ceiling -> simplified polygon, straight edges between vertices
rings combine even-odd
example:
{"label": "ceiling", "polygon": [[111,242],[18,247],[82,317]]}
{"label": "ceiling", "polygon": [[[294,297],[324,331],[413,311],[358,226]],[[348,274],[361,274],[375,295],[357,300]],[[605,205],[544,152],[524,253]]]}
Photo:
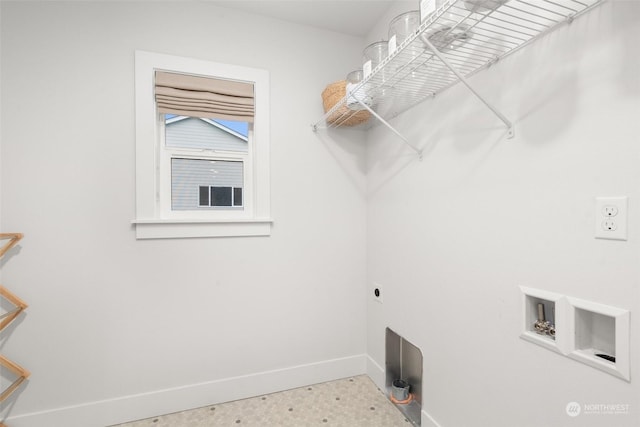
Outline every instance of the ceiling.
{"label": "ceiling", "polygon": [[396,0],[235,0],[231,1],[215,0],[216,4],[224,7],[236,9],[300,24],[361,37],[366,35],[383,16]]}

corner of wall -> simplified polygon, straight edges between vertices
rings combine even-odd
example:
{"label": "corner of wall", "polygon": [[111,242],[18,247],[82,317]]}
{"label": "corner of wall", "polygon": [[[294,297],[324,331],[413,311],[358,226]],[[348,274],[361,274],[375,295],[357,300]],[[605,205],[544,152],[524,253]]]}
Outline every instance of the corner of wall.
{"label": "corner of wall", "polygon": [[379,389],[384,390],[385,388],[385,372],[384,368],[379,365],[371,356],[367,354],[366,357],[366,372]]}

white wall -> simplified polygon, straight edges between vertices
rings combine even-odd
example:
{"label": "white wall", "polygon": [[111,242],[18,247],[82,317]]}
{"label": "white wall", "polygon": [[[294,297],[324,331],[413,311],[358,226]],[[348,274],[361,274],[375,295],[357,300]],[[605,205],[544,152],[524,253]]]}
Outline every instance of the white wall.
{"label": "white wall", "polygon": [[[12,426],[98,426],[360,373],[365,371],[365,243],[364,146],[355,140],[339,142],[313,134],[309,125],[321,116],[321,90],[327,83],[344,77],[359,61],[363,40],[218,8],[207,2],[2,2],[2,229],[25,233],[20,250],[3,267],[3,281],[30,304],[25,316],[3,338],[2,352],[33,372],[30,381],[2,407]],[[271,237],[136,241],[131,223],[135,212],[134,51],[138,49],[268,69],[271,77],[271,156],[273,233]]]}
{"label": "white wall", "polygon": [[[507,427],[640,426],[639,342],[640,206],[640,144],[640,66],[636,43],[640,38],[640,2],[611,1],[473,77],[473,85],[515,122],[516,137],[507,141],[503,125],[460,84],[392,121],[413,142],[426,150],[421,162],[381,125],[368,138],[368,281],[381,283],[385,302],[379,305],[368,298],[368,354],[373,360],[368,372],[379,381],[383,378],[376,364],[384,367],[384,329],[388,326],[420,348],[424,354],[423,410],[443,427],[478,426]],[[631,310],[631,383],[572,360],[520,339],[521,325],[520,284]],[[629,196],[628,241],[594,240],[594,196]],[[584,404],[629,404],[629,415],[583,415],[571,419],[565,412],[566,404],[573,401]],[[379,32],[369,36],[370,41],[380,37]]]}
{"label": "white wall", "polygon": [[[22,3],[2,1],[1,7],[1,229],[26,233],[19,250],[2,265],[3,283],[31,304],[25,315],[1,336],[1,352],[32,371],[30,382],[2,406],[13,427],[47,425],[98,426],[364,371],[365,336],[371,376],[380,380],[384,357],[384,328],[389,326],[422,349],[424,356],[424,410],[442,426],[633,426],[639,422],[638,355],[639,266],[638,185],[639,60],[635,52],[640,12],[634,2],[610,2],[471,79],[516,125],[516,138],[506,141],[502,125],[459,85],[393,121],[427,153],[421,163],[381,126],[369,134],[366,166],[360,132],[311,133],[308,125],[320,116],[320,88],[357,67],[365,43],[386,37],[386,19],[364,40],[223,10],[203,2]],[[272,87],[272,210],[276,221],[271,238],[136,241],[129,221],[134,217],[133,50],[140,49],[270,69]],[[532,286],[632,310],[632,380],[631,384],[519,339],[521,311],[518,285]],[[593,240],[593,196],[629,195],[629,241]],[[564,406],[569,402],[630,404],[630,415],[567,417]],[[364,299],[366,251],[367,281],[383,284],[384,305]],[[369,202],[364,201],[365,174]]]}

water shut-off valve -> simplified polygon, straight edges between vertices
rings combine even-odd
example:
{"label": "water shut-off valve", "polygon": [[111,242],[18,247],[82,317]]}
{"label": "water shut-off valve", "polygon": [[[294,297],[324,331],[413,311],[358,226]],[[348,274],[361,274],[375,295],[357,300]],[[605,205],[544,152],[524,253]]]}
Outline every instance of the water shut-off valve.
{"label": "water shut-off valve", "polygon": [[538,314],[537,316],[537,320],[534,324],[534,329],[538,334],[551,336],[550,337],[555,340],[555,325],[545,319],[545,312],[544,308],[545,308],[543,303],[537,303],[537,310]]}

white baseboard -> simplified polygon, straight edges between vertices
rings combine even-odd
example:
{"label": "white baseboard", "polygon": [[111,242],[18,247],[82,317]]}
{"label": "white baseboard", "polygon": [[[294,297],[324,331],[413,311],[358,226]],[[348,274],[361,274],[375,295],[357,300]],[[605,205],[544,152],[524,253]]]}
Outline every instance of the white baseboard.
{"label": "white baseboard", "polygon": [[209,405],[271,393],[352,376],[365,374],[368,366],[367,356],[363,354],[281,369],[194,384],[168,389],[104,400],[39,412],[8,417],[6,421],[12,427],[54,426],[77,427],[101,427]]}
{"label": "white baseboard", "polygon": [[425,411],[425,410],[421,410],[421,427],[443,427],[438,423]]}
{"label": "white baseboard", "polygon": [[386,386],[385,369],[381,366],[373,359],[368,355],[366,355],[366,371],[367,375],[371,378],[375,385],[381,390],[385,390]]}

